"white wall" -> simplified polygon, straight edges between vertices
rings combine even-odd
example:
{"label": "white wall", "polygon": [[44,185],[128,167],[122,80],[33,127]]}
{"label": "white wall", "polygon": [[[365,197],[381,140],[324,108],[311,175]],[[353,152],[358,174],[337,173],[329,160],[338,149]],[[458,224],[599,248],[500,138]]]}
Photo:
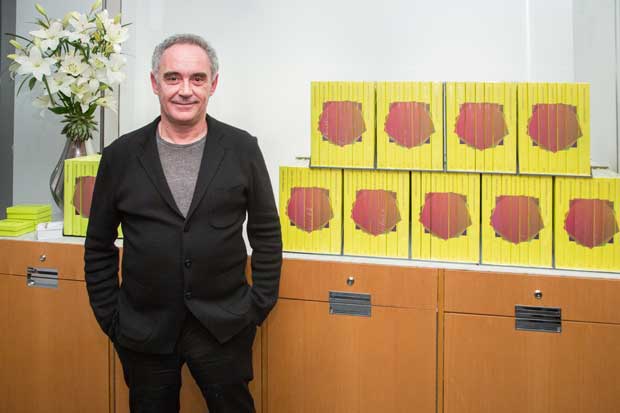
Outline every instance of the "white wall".
{"label": "white wall", "polygon": [[[210,104],[209,112],[221,120],[245,129],[258,136],[268,164],[274,187],[278,188],[278,166],[293,163],[296,155],[310,155],[310,80],[367,80],[592,81],[592,156],[594,161],[617,168],[614,20],[613,0],[588,1],[584,0],[481,0],[459,1],[385,0],[381,2],[358,0],[317,0],[313,1],[285,0],[132,0],[122,2],[123,22],[131,22],[130,39],[125,48],[128,55],[128,78],[121,88],[120,132],[124,133],[150,122],[158,113],[158,103],[149,86],[150,55],[155,45],[169,34],[180,32],[192,32],[202,35],[214,44],[220,54],[221,66],[219,87]],[[14,202],[51,202],[46,182],[62,147],[59,120],[49,114],[43,120],[31,105],[28,93],[16,98],[15,123],[15,183]],[[91,0],[41,0],[51,14],[60,16],[70,9],[87,10]],[[17,29],[21,34],[33,29],[24,22],[35,19],[34,0],[24,0],[17,3]],[[119,0],[107,0],[110,5],[118,7]]]}

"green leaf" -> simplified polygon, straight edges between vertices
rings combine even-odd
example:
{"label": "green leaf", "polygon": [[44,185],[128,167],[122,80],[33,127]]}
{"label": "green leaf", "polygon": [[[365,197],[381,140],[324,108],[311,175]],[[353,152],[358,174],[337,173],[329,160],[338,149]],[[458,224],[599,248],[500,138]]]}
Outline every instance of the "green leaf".
{"label": "green leaf", "polygon": [[36,78],[32,77],[30,80],[28,85],[30,90],[32,90],[34,87],[36,83]]}
{"label": "green leaf", "polygon": [[49,108],[49,110],[56,114],[65,114],[69,113],[69,109],[65,107],[52,107],[54,108]]}
{"label": "green leaf", "polygon": [[28,80],[30,76],[26,76],[22,81],[19,86],[17,91],[17,95],[19,95],[20,91],[24,84],[25,84],[26,80]]}
{"label": "green leaf", "polygon": [[8,36],[12,36],[16,38],[18,38],[24,40],[28,42],[28,44],[32,44],[33,43],[32,40],[31,40],[27,38],[16,34],[5,32],[4,34]]}
{"label": "green leaf", "polygon": [[91,105],[85,114],[85,115],[90,117],[91,116],[93,115],[97,107],[97,105],[93,105],[95,104]]}

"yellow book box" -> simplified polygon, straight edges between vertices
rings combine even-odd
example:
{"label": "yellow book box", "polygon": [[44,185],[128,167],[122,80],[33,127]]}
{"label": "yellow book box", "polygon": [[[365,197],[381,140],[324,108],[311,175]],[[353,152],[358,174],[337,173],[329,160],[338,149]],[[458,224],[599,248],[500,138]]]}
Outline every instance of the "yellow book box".
{"label": "yellow book box", "polygon": [[446,150],[448,171],[461,171],[517,173],[517,83],[499,83],[449,82],[445,84],[446,92]]}
{"label": "yellow book box", "polygon": [[[65,160],[64,169],[64,204],[63,208],[64,218],[64,234],[74,236],[85,236],[86,234],[92,201],[93,192],[101,155],[89,155]],[[123,236],[119,225],[119,237]]]}
{"label": "yellow book box", "polygon": [[410,173],[393,171],[372,171],[344,170],[344,215],[343,219],[344,241],[344,254],[352,255],[409,258],[409,209]]}
{"label": "yellow book box", "polygon": [[551,177],[494,175],[482,174],[482,253],[481,261],[485,264],[520,265],[538,267],[551,267],[553,250],[553,182]]}
{"label": "yellow book box", "polygon": [[594,179],[557,177],[555,184],[555,268],[598,270],[605,271],[620,271],[620,175],[610,174],[595,174]]}
{"label": "yellow book box", "polygon": [[297,167],[280,167],[280,183],[279,204],[284,250],[292,252],[306,252],[330,254],[342,254],[342,170],[336,169],[313,169]]}
{"label": "yellow book box", "polygon": [[420,259],[479,263],[480,222],[480,174],[413,172],[411,178],[412,197],[411,201],[412,215],[411,254],[413,259]]}
{"label": "yellow book box", "polygon": [[331,167],[368,168],[374,168],[375,164],[375,86],[374,82],[312,82],[311,89],[311,166]]}
{"label": "yellow book box", "polygon": [[377,97],[377,169],[434,170],[443,170],[443,85],[438,82],[378,82],[376,90]]}
{"label": "yellow book box", "polygon": [[522,83],[518,85],[519,127],[519,168],[521,173],[528,174],[571,175],[590,176],[590,118],[589,85],[581,83]]}

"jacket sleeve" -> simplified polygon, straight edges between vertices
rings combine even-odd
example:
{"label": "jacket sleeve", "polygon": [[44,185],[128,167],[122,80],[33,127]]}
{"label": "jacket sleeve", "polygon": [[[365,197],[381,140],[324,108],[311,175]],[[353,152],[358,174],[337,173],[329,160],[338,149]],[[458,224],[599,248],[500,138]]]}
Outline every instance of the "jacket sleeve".
{"label": "jacket sleeve", "polygon": [[91,307],[98,322],[102,329],[109,337],[113,338],[117,321],[117,299],[119,292],[118,280],[119,260],[118,248],[114,245],[120,220],[115,204],[113,172],[108,164],[109,160],[105,149],[100,163],[95,183],[85,244],[85,278]]}
{"label": "jacket sleeve", "polygon": [[257,325],[261,324],[277,301],[282,261],[282,242],[280,222],[275,202],[271,183],[264,159],[255,137],[252,141],[251,174],[251,182],[248,200],[248,219],[247,230],[249,243],[252,248],[251,264],[253,285],[251,290],[252,300],[251,316]]}

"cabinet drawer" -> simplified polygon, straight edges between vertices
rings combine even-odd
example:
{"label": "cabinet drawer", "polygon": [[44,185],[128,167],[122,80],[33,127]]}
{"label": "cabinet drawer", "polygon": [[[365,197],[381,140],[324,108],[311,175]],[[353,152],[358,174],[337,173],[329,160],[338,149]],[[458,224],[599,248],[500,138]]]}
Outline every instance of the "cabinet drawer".
{"label": "cabinet drawer", "polygon": [[[620,308],[617,304],[620,300],[620,280],[610,279],[590,279],[573,277],[528,275],[499,273],[483,273],[468,271],[457,271],[445,270],[445,311],[462,313],[509,316],[515,316],[515,305],[560,307],[563,320],[600,322],[607,323],[620,323]],[[536,299],[536,291],[543,295]]]}
{"label": "cabinet drawer", "polygon": [[31,241],[5,240],[0,240],[0,273],[15,275],[27,275],[27,267],[36,267],[53,268],[58,270],[58,275],[60,279],[78,280],[84,280],[84,249],[82,245],[75,244],[55,243],[50,243]]}
{"label": "cabinet drawer", "polygon": [[438,269],[427,268],[403,267],[387,265],[364,264],[306,260],[285,259],[283,263],[279,297],[317,301],[328,301],[330,291],[371,294],[371,305],[426,309],[436,309]]}

